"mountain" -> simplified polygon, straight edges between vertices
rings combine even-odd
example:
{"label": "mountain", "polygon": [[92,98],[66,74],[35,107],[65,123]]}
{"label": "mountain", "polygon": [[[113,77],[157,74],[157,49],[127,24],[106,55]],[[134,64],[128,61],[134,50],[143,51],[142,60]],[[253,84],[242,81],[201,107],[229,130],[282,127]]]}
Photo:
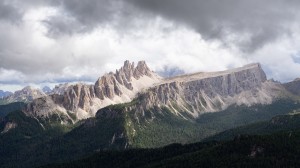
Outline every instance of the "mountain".
{"label": "mountain", "polygon": [[272,81],[268,81],[265,74],[259,64],[251,64],[243,67],[225,71],[217,72],[204,72],[163,79],[149,69],[144,61],[140,61],[136,66],[128,61],[125,61],[124,66],[114,73],[111,72],[98,79],[94,85],[77,84],[73,86],[68,87],[67,91],[60,95],[55,94],[35,100],[27,106],[26,113],[36,117],[46,117],[53,114],[59,114],[65,116],[74,122],[78,120],[95,116],[97,110],[111,104],[115,104],[129,102],[135,98],[138,92],[141,101],[138,105],[134,105],[138,115],[155,108],[160,109],[164,106],[177,115],[181,115],[184,118],[196,118],[201,114],[208,112],[220,111],[225,109],[232,104],[240,105],[245,104],[249,106],[253,104],[270,104],[274,100],[285,94],[286,90],[281,84]]}
{"label": "mountain", "polygon": [[233,104],[250,106],[254,104],[270,104],[275,100],[283,96],[287,96],[286,90],[284,88],[281,84],[272,81],[268,81],[264,72],[259,64],[252,64],[242,67],[226,71],[205,73],[198,73],[180,76],[163,80],[163,81],[155,86],[150,88],[145,92],[140,94],[141,102],[136,106],[131,108],[136,108],[137,115],[145,113],[142,113],[149,110],[151,114],[152,109],[158,110],[163,108],[167,108],[175,114],[183,117],[184,118],[191,118],[193,119],[206,112],[214,112],[223,110]]}
{"label": "mountain", "polygon": [[52,116],[52,118],[39,119],[30,117],[19,111],[15,112],[9,114],[0,125],[0,131],[6,132],[0,135],[0,144],[7,144],[2,147],[1,154],[0,165],[4,165],[4,167],[29,167],[43,165],[48,163],[63,162],[83,158],[97,152],[101,151],[122,150],[138,148],[155,148],[160,147],[174,143],[180,143],[185,144],[198,142],[208,137],[228,129],[261,121],[269,120],[274,116],[288,113],[296,109],[300,109],[300,103],[296,103],[291,100],[279,100],[275,101],[271,104],[260,104],[249,107],[245,105],[238,106],[234,105],[221,112],[208,113],[202,114],[197,120],[187,120],[168,111],[158,112],[152,120],[137,120],[135,114],[125,109],[138,102],[135,98],[133,102],[122,104],[113,105],[100,109],[97,113],[95,118],[90,118],[80,122],[75,125],[61,125],[59,116]]}
{"label": "mountain", "polygon": [[150,70],[144,61],[140,61],[136,66],[128,61],[124,61],[124,66],[115,72],[116,73],[111,72],[99,78],[94,85],[88,85],[80,83],[67,87],[66,91],[61,94],[54,94],[37,99],[28,105],[26,111],[25,109],[26,114],[36,117],[45,117],[57,114],[65,116],[73,122],[94,116],[98,109],[102,108],[108,105],[120,103],[129,102],[136,96],[136,94],[144,89],[149,87],[161,80],[159,76]]}
{"label": "mountain", "polygon": [[300,78],[298,78],[290,82],[283,84],[283,85],[287,90],[296,95],[300,96]]}
{"label": "mountain", "polygon": [[52,91],[50,87],[46,86],[45,85],[42,89],[43,92],[47,94],[51,93]]}
{"label": "mountain", "polygon": [[12,94],[12,92],[0,90],[0,99],[1,99],[8,96]]}
{"label": "mountain", "polygon": [[21,90],[15,91],[14,93],[3,99],[6,103],[19,102],[29,102],[33,101],[33,100],[47,95],[42,91],[38,89],[36,89],[30,86],[26,86]]}
{"label": "mountain", "polygon": [[55,86],[51,92],[50,91],[49,96],[50,94],[54,94],[63,95],[64,93],[65,92],[73,85],[69,83],[63,83],[65,84],[60,84]]}
{"label": "mountain", "polygon": [[10,144],[3,147],[0,162],[5,167],[31,167],[56,162],[64,162],[85,157],[98,151],[115,150],[123,150],[135,148],[156,148],[175,143],[187,144],[197,142],[229,129],[268,120],[277,115],[284,115],[300,108],[299,97],[288,91],[283,84],[268,79],[259,64],[252,64],[229,70],[217,72],[202,72],[163,79],[149,69],[144,61],[140,61],[137,66],[125,60],[124,66],[114,73],[110,72],[99,78],[93,86],[80,83],[68,86],[62,94],[53,94],[36,99],[29,103],[23,110],[10,113],[0,122],[0,144]]}

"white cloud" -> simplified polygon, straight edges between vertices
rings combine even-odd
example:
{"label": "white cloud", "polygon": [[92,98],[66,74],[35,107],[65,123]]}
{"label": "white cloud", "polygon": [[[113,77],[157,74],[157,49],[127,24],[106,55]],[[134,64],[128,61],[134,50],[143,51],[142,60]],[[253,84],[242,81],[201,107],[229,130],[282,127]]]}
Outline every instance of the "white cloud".
{"label": "white cloud", "polygon": [[291,36],[288,36],[265,46],[256,52],[249,56],[251,61],[254,61],[261,62],[265,68],[267,72],[269,77],[284,82],[290,81],[300,76],[299,71],[300,73],[300,64],[292,58],[295,54],[299,53],[300,45],[298,42],[300,41],[300,34],[295,33]]}
{"label": "white cloud", "polygon": [[[299,76],[300,64],[296,63],[292,56],[299,53],[300,46],[298,43],[300,36],[294,33],[290,35],[272,42],[258,49],[252,53],[244,53],[231,44],[225,45],[221,41],[215,40],[204,40],[200,33],[183,25],[181,26],[160,17],[150,18],[147,20],[135,20],[135,24],[134,28],[121,30],[113,25],[107,24],[99,25],[95,27],[90,31],[80,33],[60,34],[54,37],[49,35],[49,28],[44,21],[52,17],[63,17],[64,13],[59,8],[40,6],[37,8],[29,8],[24,14],[22,23],[16,24],[5,22],[0,22],[0,62],[0,89],[6,89],[13,90],[29,84],[39,86],[49,85],[52,86],[60,82],[85,81],[92,82],[102,75],[106,72],[113,71],[121,66],[124,60],[136,61],[145,60],[153,70],[162,71],[166,65],[170,67],[177,67],[188,73],[199,71],[216,71],[241,66],[248,63],[255,62],[261,62],[267,72],[269,77],[283,81],[287,81]],[[229,34],[227,41],[239,39],[239,34]],[[297,32],[300,28],[294,25],[293,32]],[[248,38],[247,34],[243,34],[242,41]]]}
{"label": "white cloud", "polygon": [[9,70],[2,68],[0,68],[0,79],[1,83],[11,84],[15,83],[19,83],[23,81],[25,78],[24,74],[23,74],[20,72],[13,70]]}

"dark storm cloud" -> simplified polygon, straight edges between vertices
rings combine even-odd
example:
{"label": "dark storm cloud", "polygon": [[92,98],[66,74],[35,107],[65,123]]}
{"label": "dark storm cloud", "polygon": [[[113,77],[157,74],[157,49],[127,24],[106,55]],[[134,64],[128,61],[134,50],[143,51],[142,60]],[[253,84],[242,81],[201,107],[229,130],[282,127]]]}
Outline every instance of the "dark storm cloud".
{"label": "dark storm cloud", "polygon": [[115,24],[119,24],[116,22],[122,22],[121,20],[128,16],[130,12],[126,12],[126,10],[131,10],[129,5],[124,4],[123,0],[89,0],[85,1],[79,0],[64,0],[59,2],[59,7],[61,11],[60,15],[52,17],[44,21],[49,30],[50,35],[55,36],[63,34],[67,34],[71,35],[74,33],[83,33],[92,30],[100,24],[108,24],[110,25]]}
{"label": "dark storm cloud", "polygon": [[74,19],[75,18],[64,16],[53,16],[45,20],[42,21],[47,28],[48,28],[48,33],[46,34],[50,37],[56,38],[61,36],[62,35],[66,34],[71,35],[75,33],[79,33],[86,32],[92,29],[94,27],[86,26],[83,24]]}
{"label": "dark storm cloud", "polygon": [[13,22],[18,22],[21,18],[22,14],[18,9],[13,6],[9,4],[5,3],[5,1],[1,0],[0,1],[0,20],[3,20]]}
{"label": "dark storm cloud", "polygon": [[113,0],[88,0],[90,1],[75,0],[69,1],[71,0],[64,0],[66,1],[62,1],[62,5],[69,13],[71,15],[78,19],[81,23],[93,26],[93,25],[103,21],[108,21],[112,19],[114,13],[118,11],[117,1]]}
{"label": "dark storm cloud", "polygon": [[55,17],[51,18],[45,22],[49,29],[50,34],[58,34],[65,33],[69,34],[89,31],[101,24],[117,25],[119,29],[122,29],[139,18],[141,20],[149,20],[149,17],[159,16],[179,24],[183,24],[192,28],[201,34],[204,39],[209,40],[220,40],[227,45],[236,45],[244,51],[254,51],[267,43],[275,40],[282,35],[289,35],[290,27],[298,19],[298,11],[300,4],[298,1],[272,0],[184,0],[88,0],[84,1],[80,0],[65,0],[60,2],[60,6],[65,13],[65,17]]}
{"label": "dark storm cloud", "polygon": [[[297,10],[299,9],[299,1],[273,0],[184,0],[186,1],[178,0],[127,0],[136,6],[154,14],[160,15],[171,20],[185,24],[193,28],[201,34],[205,39],[219,39],[225,42],[232,42],[238,44],[242,48],[249,51],[255,50],[264,44],[271,41],[284,34],[289,34],[289,25],[296,21]],[[249,35],[248,40],[238,41],[230,39],[230,34],[236,34],[237,36],[244,35]]]}

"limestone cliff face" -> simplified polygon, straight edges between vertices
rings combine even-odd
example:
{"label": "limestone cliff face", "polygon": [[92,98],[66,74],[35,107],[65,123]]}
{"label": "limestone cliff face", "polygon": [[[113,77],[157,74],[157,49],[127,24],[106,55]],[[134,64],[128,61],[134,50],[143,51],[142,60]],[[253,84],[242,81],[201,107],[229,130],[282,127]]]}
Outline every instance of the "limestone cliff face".
{"label": "limestone cliff face", "polygon": [[90,117],[94,116],[97,110],[108,105],[112,104],[128,102],[132,100],[136,95],[140,91],[151,86],[155,83],[161,82],[161,78],[149,69],[145,62],[143,61],[138,62],[137,66],[135,68],[134,63],[130,63],[129,61],[125,61],[124,66],[115,73],[110,72],[101,77],[96,81],[95,85],[77,84],[70,86],[65,89],[63,93],[50,95],[49,96],[34,100],[33,102],[29,104],[25,110],[26,113],[35,116],[47,116],[59,112],[71,118],[69,115],[71,114],[75,115],[77,119],[81,119]]}
{"label": "limestone cliff face", "polygon": [[[121,90],[128,90],[132,91],[135,89],[132,82],[140,79],[145,76],[156,79],[158,78],[148,67],[144,61],[139,61],[137,67],[134,66],[134,63],[131,64],[129,61],[125,61],[124,65],[120,70],[116,70],[116,73],[110,73],[105,75],[97,80],[94,87],[95,92],[97,97],[101,99],[102,100],[106,97],[111,99],[115,96],[120,96],[125,93]],[[144,85],[148,85],[145,82]]]}
{"label": "limestone cliff face", "polygon": [[[128,61],[125,61],[124,66],[114,73],[111,72],[99,78],[95,83],[95,85],[77,84],[70,86],[61,94],[55,94],[41,98],[35,100],[27,106],[26,113],[33,116],[47,116],[53,114],[64,114],[68,118],[74,122],[86,118],[94,116],[99,109],[112,104],[129,102],[137,97],[138,103],[133,103],[128,109],[136,112],[137,116],[143,116],[147,112],[153,113],[158,112],[164,108],[168,108],[172,112],[185,118],[196,118],[201,114],[207,112],[213,112],[223,110],[233,104],[239,105],[244,104],[249,106],[255,104],[269,104],[285,92],[285,88],[279,83],[267,80],[266,76],[259,64],[252,64],[239,68],[217,72],[204,72],[189,74],[171,78],[162,79],[150,70],[144,61],[140,61],[136,66]],[[75,120],[72,116],[76,115]]]}
{"label": "limestone cliff face", "polygon": [[141,115],[145,111],[153,109],[158,109],[165,106],[175,113],[183,116],[181,112],[188,113],[191,118],[197,118],[201,113],[219,111],[225,109],[230,105],[235,104],[241,105],[242,104],[248,105],[257,104],[269,104],[280,95],[281,92],[284,92],[284,88],[278,83],[268,81],[264,72],[259,64],[252,64],[236,69],[226,71],[210,73],[199,73],[181,76],[168,79],[155,86],[150,88],[145,92],[139,95],[141,102],[135,108]]}
{"label": "limestone cliff face", "polygon": [[60,84],[55,86],[52,90],[52,91],[48,93],[48,95],[55,94],[62,95],[71,88],[72,88],[73,85],[69,83],[63,83],[65,84]]}

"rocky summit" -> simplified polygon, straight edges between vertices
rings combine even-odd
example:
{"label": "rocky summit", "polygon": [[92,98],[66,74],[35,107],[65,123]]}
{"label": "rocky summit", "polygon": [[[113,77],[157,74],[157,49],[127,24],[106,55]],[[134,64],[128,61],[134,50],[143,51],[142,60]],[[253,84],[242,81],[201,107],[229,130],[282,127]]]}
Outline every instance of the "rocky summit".
{"label": "rocky summit", "polygon": [[152,110],[156,111],[164,106],[176,114],[183,117],[196,118],[201,114],[205,112],[212,112],[224,110],[229,106],[234,104],[239,105],[245,105],[250,106],[256,104],[270,104],[279,97],[284,95],[286,91],[281,84],[267,79],[265,74],[260,65],[261,64],[251,64],[238,68],[225,71],[203,73],[203,72],[175,77],[163,80],[163,81],[155,86],[150,88],[145,92],[140,94],[141,102],[134,107],[140,114],[144,114],[143,111],[148,110]]}
{"label": "rocky summit", "polygon": [[30,103],[24,111],[28,114],[32,116],[45,117],[54,114],[64,115],[75,123],[78,120],[95,116],[95,114],[99,109],[112,104],[130,102],[135,97],[137,93],[161,81],[161,77],[151,71],[144,61],[140,61],[136,66],[128,61],[124,61],[124,66],[119,69],[115,73],[111,72],[104,75],[98,79],[94,85],[88,85],[79,83],[62,88],[68,88],[62,93],[54,94],[37,99]]}
{"label": "rocky summit", "polygon": [[46,96],[46,94],[42,91],[38,89],[34,88],[30,86],[26,86],[21,90],[16,91],[8,96],[4,98],[5,101],[9,103],[14,102],[29,102],[35,99]]}
{"label": "rocky summit", "polygon": [[134,108],[138,116],[144,117],[146,111],[155,112],[165,108],[177,115],[186,119],[190,118],[194,119],[206,112],[214,112],[224,110],[232,104],[250,106],[254,104],[269,104],[281,96],[286,96],[286,89],[279,83],[267,79],[267,78],[259,63],[246,65],[242,67],[218,72],[201,72],[192,74],[188,74],[164,79],[149,69],[144,60],[140,61],[136,66],[128,61],[125,61],[123,67],[115,71],[115,73],[111,72],[104,75],[97,80],[94,85],[88,85],[80,83],[63,87],[64,91],[37,99],[30,103],[24,111],[31,116],[46,117],[53,114],[64,115],[64,118],[68,118],[73,123],[79,120],[95,116],[96,111],[108,105],[129,102],[136,98],[140,102],[132,105],[131,110]]}
{"label": "rocky summit", "polygon": [[[201,72],[168,78],[162,78],[152,71],[143,60],[136,65],[126,60],[123,66],[116,71],[105,74],[92,85],[82,83],[59,85],[52,90],[54,93],[37,98],[27,104],[12,104],[0,107],[2,112],[8,111],[0,119],[0,139],[2,146],[0,164],[6,167],[28,167],[39,166],[84,158],[95,153],[105,153],[111,150],[121,150],[133,148],[155,148],[177,143],[187,144],[201,141],[227,130],[251,124],[250,132],[282,129],[284,125],[286,130],[297,128],[299,124],[295,121],[288,126],[286,119],[293,115],[299,114],[300,104],[300,98],[298,92],[299,80],[284,84],[267,79],[266,75],[258,63],[246,65],[242,67],[218,72]],[[265,121],[269,120],[278,115],[280,116],[280,124],[278,128],[266,125],[260,125]],[[112,156],[108,153],[110,162]],[[283,119],[282,115],[289,115]]]}

